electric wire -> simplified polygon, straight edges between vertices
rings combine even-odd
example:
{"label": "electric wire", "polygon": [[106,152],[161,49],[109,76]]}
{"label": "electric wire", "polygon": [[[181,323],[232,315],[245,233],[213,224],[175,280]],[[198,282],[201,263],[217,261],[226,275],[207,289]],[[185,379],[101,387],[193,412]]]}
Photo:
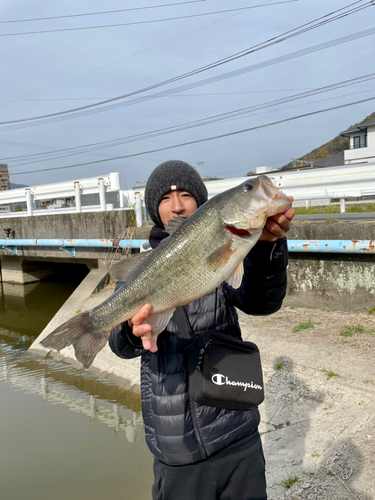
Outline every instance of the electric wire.
{"label": "electric wire", "polygon": [[188,4],[205,2],[207,0],[190,0],[187,1],[176,3],[165,4],[150,6],[123,9],[107,11],[95,12],[76,14],[65,15],[26,19],[10,20],[0,21],[0,24],[4,24],[25,22],[29,22],[60,19],[66,18],[83,17],[88,16],[109,14],[116,13],[132,11],[144,10],[157,8],[161,8],[173,6],[178,6]]}
{"label": "electric wire", "polygon": [[56,170],[60,170],[98,164],[117,160],[130,158],[147,154],[174,149],[176,148],[209,141],[220,139],[244,133],[292,121],[298,119],[323,113],[375,100],[375,96],[369,98],[344,104],[311,112],[277,121],[231,132],[223,134],[202,139],[195,140],[151,150],[131,154],[127,155],[114,157],[109,159],[87,162],[79,164],[56,167],[52,167],[44,169],[40,169],[31,171],[17,172],[12,174],[12,176],[19,175],[32,174],[40,172]]}
{"label": "electric wire", "polygon": [[[106,25],[87,26],[83,27],[63,28],[54,29],[12,33],[4,33],[0,34],[0,37],[16,36],[25,35],[38,34],[62,32],[108,28],[124,26],[140,25],[154,23],[174,21],[183,19],[194,18],[219,14],[238,11],[242,11],[254,8],[269,6],[275,4],[260,4],[260,5],[241,7],[239,8],[222,10],[218,11],[178,16],[168,18],[138,21],[123,23],[110,24]],[[286,0],[278,3],[289,3],[299,1],[297,0]]]}
{"label": "electric wire", "polygon": [[[312,96],[369,81],[375,80],[375,73],[369,74],[311,90],[301,93],[260,104],[227,112],[186,123],[172,126],[152,131],[116,139],[56,150],[25,155],[21,155],[10,157],[3,157],[3,161],[18,160],[32,160],[10,166],[9,168],[13,168],[24,165],[44,161],[48,161],[107,148],[142,140],[148,139],[172,133],[231,119],[260,110],[267,109],[293,101],[307,98]],[[69,153],[60,155],[58,153]]]}
{"label": "electric wire", "polygon": [[[250,54],[275,44],[286,40],[346,16],[375,5],[375,0],[371,0],[362,6],[357,6],[346,13],[340,12],[361,2],[363,0],[359,0],[333,12],[325,15],[287,32],[272,38],[264,42],[215,62],[183,74],[138,90],[119,96],[96,103],[67,110],[49,114],[15,120],[11,120],[0,122],[1,125],[29,122],[73,113],[94,108],[130,97],[177,81],[200,73]],[[365,35],[369,30],[349,35],[348,42],[354,35],[354,39]],[[344,43],[346,36],[327,43]],[[325,48],[325,43],[310,48],[312,52],[320,47]],[[326,19],[337,12],[341,13],[330,19]],[[224,75],[234,75],[242,73],[232,72]],[[202,81],[210,83],[213,79],[209,79]],[[280,61],[292,58],[287,55],[285,59],[280,59]],[[199,86],[197,81],[192,88]],[[303,51],[298,51],[291,54],[297,54]],[[248,68],[245,68],[241,71],[246,72]],[[220,77],[213,77],[214,81]],[[342,40],[342,42],[337,41]]]}
{"label": "electric wire", "polygon": [[[116,109],[122,107],[136,104],[160,97],[166,96],[170,94],[187,90],[219,81],[228,78],[267,67],[272,65],[299,57],[334,46],[367,36],[375,34],[375,27],[367,30],[349,35],[307,48],[249,66],[227,73],[196,82],[146,96],[139,97],[122,103],[118,103],[108,106],[103,109],[89,109],[74,116],[84,116],[95,113]],[[4,122],[0,122],[0,125],[11,125],[1,130],[12,130],[29,126],[39,125],[40,123],[33,123],[34,120],[28,119],[22,119]],[[43,124],[72,118],[69,116],[64,116],[60,113],[49,115],[52,118],[42,121]]]}
{"label": "electric wire", "polygon": [[177,40],[195,33],[206,29],[210,27],[223,22],[231,18],[235,17],[239,15],[239,13],[233,14],[195,29],[178,36],[155,45],[128,56],[96,68],[92,70],[86,72],[53,85],[47,87],[43,89],[33,92],[12,100],[11,102],[17,102],[25,99],[25,98],[51,89],[93,73],[124,61],[160,47]]}

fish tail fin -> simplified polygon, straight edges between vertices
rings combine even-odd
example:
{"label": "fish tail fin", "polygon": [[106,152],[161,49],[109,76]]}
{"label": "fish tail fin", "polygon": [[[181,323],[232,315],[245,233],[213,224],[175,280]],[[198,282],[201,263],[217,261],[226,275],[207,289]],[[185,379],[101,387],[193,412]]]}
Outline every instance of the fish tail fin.
{"label": "fish tail fin", "polygon": [[53,349],[58,351],[70,345],[73,345],[77,359],[86,369],[90,366],[98,353],[105,345],[109,336],[109,332],[98,330],[93,323],[92,318],[88,312],[84,312],[72,318],[57,328],[44,339],[40,342],[44,347]]}

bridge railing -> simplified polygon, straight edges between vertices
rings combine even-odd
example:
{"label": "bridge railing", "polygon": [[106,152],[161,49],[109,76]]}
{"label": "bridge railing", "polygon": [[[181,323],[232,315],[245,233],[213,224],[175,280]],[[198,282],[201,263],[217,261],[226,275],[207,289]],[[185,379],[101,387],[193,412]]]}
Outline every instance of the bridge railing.
{"label": "bridge railing", "polygon": [[[101,176],[62,182],[9,190],[0,192],[0,204],[4,209],[4,205],[9,204],[26,203],[27,211],[11,213],[1,210],[0,217],[42,215],[61,213],[66,213],[92,211],[103,211],[114,209],[113,204],[107,204],[106,199],[106,193],[114,192],[118,194],[119,204],[120,208],[130,208],[123,206],[123,196],[120,181],[120,174],[116,172]],[[42,208],[36,209],[35,202],[40,201],[62,199],[73,198],[75,203],[74,207]],[[83,196],[94,194],[99,195],[99,205],[83,206],[82,201]]]}
{"label": "bridge railing", "polygon": [[[142,225],[142,205],[144,208],[144,187],[130,190],[121,190],[120,173],[111,173],[105,176],[17,189],[0,192],[0,206],[22,202],[26,202],[27,208],[26,212],[5,213],[0,211],[0,218],[39,215],[116,210],[135,210],[138,227]],[[345,212],[345,199],[352,197],[361,197],[375,194],[375,162],[322,168],[297,169],[289,171],[275,171],[266,173],[279,189],[289,195],[294,197],[295,201],[306,201],[306,206],[310,206],[311,200],[326,200],[327,205],[333,198],[340,199],[341,212]],[[250,176],[210,181],[205,182],[210,198],[245,181],[256,177]],[[36,209],[33,202],[61,198],[75,198],[75,206],[63,208],[43,209]],[[99,194],[99,205],[82,206],[82,195],[94,193]],[[106,196],[107,192],[118,192],[119,208],[114,208],[113,204],[106,204]]]}

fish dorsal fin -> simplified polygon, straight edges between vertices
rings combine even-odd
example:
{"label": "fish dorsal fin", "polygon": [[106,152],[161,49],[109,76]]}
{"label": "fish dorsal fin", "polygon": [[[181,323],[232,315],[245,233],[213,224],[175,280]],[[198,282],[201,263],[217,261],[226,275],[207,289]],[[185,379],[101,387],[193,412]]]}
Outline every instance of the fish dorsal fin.
{"label": "fish dorsal fin", "polygon": [[242,282],[244,272],[243,261],[241,261],[235,268],[225,281],[233,288],[235,289],[239,288]]}
{"label": "fish dorsal fin", "polygon": [[126,279],[131,273],[143,260],[145,258],[153,252],[151,251],[145,251],[147,252],[142,252],[138,254],[133,255],[127,258],[113,264],[109,272],[114,279],[118,281],[126,281]]}
{"label": "fish dorsal fin", "polygon": [[165,232],[166,232],[171,235],[175,233],[182,225],[182,224],[187,220],[179,216],[177,216],[170,220],[165,228]]}
{"label": "fish dorsal fin", "polygon": [[151,325],[152,329],[152,333],[157,334],[161,333],[166,327],[170,320],[175,310],[175,309],[172,310],[167,312],[163,314],[151,314],[145,319],[144,323]]}

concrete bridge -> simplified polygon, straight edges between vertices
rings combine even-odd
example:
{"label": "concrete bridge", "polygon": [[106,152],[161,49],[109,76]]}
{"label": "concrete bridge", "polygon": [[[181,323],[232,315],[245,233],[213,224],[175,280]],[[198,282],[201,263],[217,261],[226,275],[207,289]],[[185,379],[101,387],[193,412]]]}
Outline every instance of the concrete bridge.
{"label": "concrete bridge", "polygon": [[[113,211],[109,212],[77,213],[41,216],[37,217],[2,218],[2,229],[10,229],[10,237],[6,245],[0,245],[1,276],[3,282],[24,284],[47,279],[64,266],[67,272],[78,273],[78,265],[84,275],[96,269],[96,276],[105,281],[108,277],[107,271],[113,261],[124,258],[131,250],[118,247],[118,241],[124,239],[135,240],[148,238],[150,226],[137,228],[129,226],[129,211]],[[368,249],[361,250],[356,253],[338,254],[329,252],[312,254],[307,247],[307,251],[290,252],[288,300],[296,306],[310,305],[347,310],[357,307],[371,308],[375,306],[375,275],[374,266],[375,254]],[[287,240],[305,240],[310,242],[314,240],[375,240],[375,220],[352,221],[328,220],[319,222],[295,220]],[[96,239],[107,243],[110,248],[76,248],[75,257],[64,248],[40,246],[18,248],[16,256],[11,251],[11,243],[13,239]]]}
{"label": "concrete bridge", "polygon": [[[134,239],[148,238],[149,227],[134,228],[129,226],[129,219],[132,215],[127,211],[112,211],[110,212],[96,212],[49,215],[35,217],[1,218],[0,239],[7,236],[3,230],[10,229],[6,245],[0,245],[1,276],[3,282],[24,284],[35,282],[46,279],[58,271],[62,265],[77,266],[83,266],[88,271],[92,269],[107,267],[114,260],[123,259],[130,250],[118,248],[118,241],[125,238]],[[52,247],[37,244],[33,247],[18,247],[16,256],[12,252],[12,240],[27,240],[83,239],[96,239],[107,243],[110,247],[94,248],[75,248],[74,256],[70,253],[68,248]]]}

